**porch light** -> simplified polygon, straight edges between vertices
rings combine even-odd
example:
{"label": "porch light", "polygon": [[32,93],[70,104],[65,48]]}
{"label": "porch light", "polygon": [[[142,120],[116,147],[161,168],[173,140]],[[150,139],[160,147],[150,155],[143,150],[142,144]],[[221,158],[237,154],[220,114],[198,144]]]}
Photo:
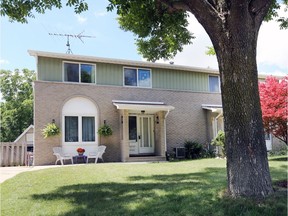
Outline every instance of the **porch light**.
{"label": "porch light", "polygon": [[156,123],[159,124],[159,117],[160,116],[156,115]]}
{"label": "porch light", "polygon": [[55,119],[52,119],[52,123],[55,124]]}
{"label": "porch light", "polygon": [[144,114],[145,112],[145,110],[141,110],[141,114]]}
{"label": "porch light", "polygon": [[123,124],[123,116],[121,116],[121,124]]}

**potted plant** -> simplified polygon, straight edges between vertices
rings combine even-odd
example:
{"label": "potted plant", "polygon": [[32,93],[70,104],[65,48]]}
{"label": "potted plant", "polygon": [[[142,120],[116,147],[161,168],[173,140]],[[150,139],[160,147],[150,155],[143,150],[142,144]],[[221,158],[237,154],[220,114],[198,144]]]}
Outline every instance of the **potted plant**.
{"label": "potted plant", "polygon": [[80,147],[75,150],[77,151],[79,156],[83,155],[85,151],[85,149],[84,148],[80,148]]}
{"label": "potted plant", "polygon": [[47,137],[55,136],[60,134],[60,128],[54,123],[48,123],[44,128],[42,131],[42,134],[46,140]]}
{"label": "potted plant", "polygon": [[101,136],[107,137],[112,135],[113,133],[113,132],[110,126],[106,124],[105,124],[101,126],[100,126],[98,130],[98,134]]}

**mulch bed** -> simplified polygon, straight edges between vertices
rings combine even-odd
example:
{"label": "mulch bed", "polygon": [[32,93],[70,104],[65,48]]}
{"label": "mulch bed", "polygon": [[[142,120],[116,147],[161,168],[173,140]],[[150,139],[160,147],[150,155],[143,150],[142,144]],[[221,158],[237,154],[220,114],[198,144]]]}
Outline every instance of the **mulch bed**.
{"label": "mulch bed", "polygon": [[288,181],[286,180],[283,180],[275,182],[275,185],[279,187],[286,188],[287,188],[287,183]]}

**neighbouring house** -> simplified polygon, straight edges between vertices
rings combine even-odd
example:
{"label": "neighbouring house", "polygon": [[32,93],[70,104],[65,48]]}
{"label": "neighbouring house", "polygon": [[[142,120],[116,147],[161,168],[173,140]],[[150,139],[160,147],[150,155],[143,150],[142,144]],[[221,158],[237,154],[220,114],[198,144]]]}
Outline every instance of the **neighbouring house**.
{"label": "neighbouring house", "polygon": [[31,125],[29,127],[24,130],[22,134],[18,136],[16,140],[15,139],[14,143],[26,143],[27,145],[27,151],[29,152],[33,152],[34,145],[33,141],[34,139],[34,127],[35,126]]}
{"label": "neighbouring house", "polygon": [[[87,154],[94,151],[97,146],[102,144],[107,146],[106,152],[103,156],[106,162],[150,160],[165,160],[165,152],[171,152],[178,147],[183,147],[184,140],[193,140],[203,143],[210,143],[211,139],[216,135],[218,130],[223,129],[223,121],[219,75],[217,70],[183,66],[178,65],[93,57],[88,56],[37,51],[29,50],[29,54],[37,58],[37,75],[34,84],[34,165],[54,164],[55,158],[52,153],[52,148],[56,146],[62,146],[64,153],[77,154],[76,149],[80,147],[85,149]],[[41,131],[46,125],[53,121],[61,128],[61,135],[44,139]],[[97,133],[98,128],[104,124],[109,125],[113,131],[112,137],[100,137]]]}

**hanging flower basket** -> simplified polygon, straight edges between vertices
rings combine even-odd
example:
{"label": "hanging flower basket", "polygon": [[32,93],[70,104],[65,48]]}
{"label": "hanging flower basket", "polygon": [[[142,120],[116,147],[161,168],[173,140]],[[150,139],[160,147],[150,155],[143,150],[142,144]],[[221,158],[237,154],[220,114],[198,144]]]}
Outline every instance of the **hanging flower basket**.
{"label": "hanging flower basket", "polygon": [[44,128],[42,131],[42,135],[43,135],[45,139],[49,137],[59,135],[60,133],[60,128],[54,123],[48,123]]}
{"label": "hanging flower basket", "polygon": [[112,135],[113,133],[113,132],[110,126],[106,124],[102,125],[100,128],[99,126],[98,133],[101,137],[102,136],[107,137]]}

